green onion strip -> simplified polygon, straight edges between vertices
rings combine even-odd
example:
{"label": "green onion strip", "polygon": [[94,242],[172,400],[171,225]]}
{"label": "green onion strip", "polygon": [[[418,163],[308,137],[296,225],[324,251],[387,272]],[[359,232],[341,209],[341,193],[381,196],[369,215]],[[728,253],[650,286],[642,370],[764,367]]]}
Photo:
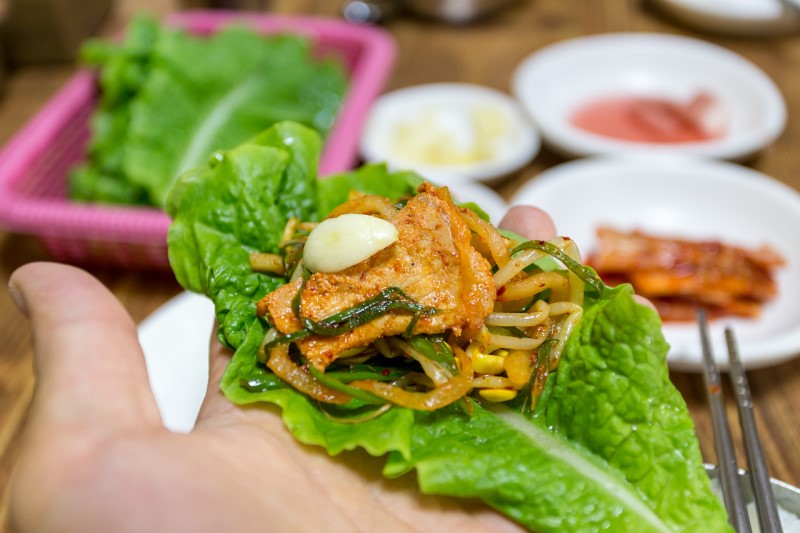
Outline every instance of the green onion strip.
{"label": "green onion strip", "polygon": [[599,294],[604,290],[604,284],[593,270],[585,266],[572,258],[566,253],[551,243],[543,240],[535,240],[521,243],[511,250],[511,255],[524,250],[531,249],[535,249],[545,253],[553,257],[562,263],[568,269],[577,276],[596,293]]}
{"label": "green onion strip", "polygon": [[[266,336],[261,352],[266,363],[271,368],[272,352],[280,346],[314,335],[330,337],[342,334],[379,317],[393,310],[403,310],[414,314],[405,334],[411,335],[419,317],[435,315],[437,309],[419,304],[397,287],[389,287],[376,295],[356,305],[332,315],[320,321],[316,321],[302,314],[302,293],[311,274],[307,269],[303,269],[301,286],[292,301],[292,308],[304,328],[289,334]],[[316,388],[322,388],[368,404],[383,405],[388,401],[365,390],[347,385],[347,381],[363,379],[368,376],[350,375],[328,375],[307,363],[303,365],[307,373],[304,379],[315,385],[306,387],[308,393],[319,400],[330,401],[317,394]],[[396,377],[392,371],[377,381],[388,380]],[[295,371],[301,367],[293,363],[287,371]],[[384,412],[382,406],[379,412]]]}
{"label": "green onion strip", "polygon": [[437,309],[419,304],[397,287],[388,287],[372,297],[352,307],[334,314],[320,321],[316,321],[302,314],[301,298],[305,284],[310,276],[306,269],[303,278],[303,282],[292,303],[293,310],[301,322],[303,329],[279,336],[264,345],[266,349],[276,345],[295,341],[313,335],[329,337],[340,335],[377,318],[393,310],[404,310],[413,313],[412,325],[416,323],[419,317],[427,317],[436,313]]}
{"label": "green onion strip", "polygon": [[[316,321],[302,314],[302,293],[311,273],[307,269],[303,269],[303,279],[299,290],[292,302],[292,307],[303,328],[293,333],[279,335],[264,344],[264,349],[268,350],[277,345],[289,343],[314,335],[329,337],[340,335],[394,310],[405,310],[414,316],[404,335],[409,336],[413,335],[413,329],[420,317],[427,317],[436,313],[437,309],[420,304],[397,287],[388,287],[372,297],[349,308],[329,316],[322,320]],[[550,255],[559,261],[594,291],[600,293],[604,288],[603,283],[593,270],[584,266],[554,245],[546,241],[537,240],[523,242],[510,251],[511,255],[526,249],[535,249]],[[552,346],[548,343],[540,351],[531,379],[530,387],[531,399],[531,408],[535,409],[538,398],[541,394],[548,372],[550,350]],[[356,392],[356,388],[345,384],[334,376],[327,376],[308,365],[312,378],[340,392],[369,403],[382,403],[380,398],[364,390]]]}

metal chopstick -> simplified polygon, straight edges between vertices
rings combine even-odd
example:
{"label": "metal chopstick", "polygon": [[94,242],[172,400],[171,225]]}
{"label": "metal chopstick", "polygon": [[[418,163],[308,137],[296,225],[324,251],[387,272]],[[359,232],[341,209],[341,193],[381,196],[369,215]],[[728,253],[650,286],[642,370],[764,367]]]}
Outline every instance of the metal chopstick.
{"label": "metal chopstick", "polygon": [[738,533],[748,533],[752,531],[741,485],[739,481],[734,447],[726,413],[719,370],[713,357],[709,339],[706,312],[702,309],[698,309],[697,315],[704,361],[704,378],[713,427],[716,452],[719,465],[724,503],[728,511],[730,523]]}
{"label": "metal chopstick", "polygon": [[724,330],[728,349],[730,378],[735,394],[748,462],[760,529],[762,532],[779,533],[783,531],[771,485],[770,478],[753,413],[753,403],[751,397],[749,385],[739,353],[737,344],[732,329],[728,327]]}

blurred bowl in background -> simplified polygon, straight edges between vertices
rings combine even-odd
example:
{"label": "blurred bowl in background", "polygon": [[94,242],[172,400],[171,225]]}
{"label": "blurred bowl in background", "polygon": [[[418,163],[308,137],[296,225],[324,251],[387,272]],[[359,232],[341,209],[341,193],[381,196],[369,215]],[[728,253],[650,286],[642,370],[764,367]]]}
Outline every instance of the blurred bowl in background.
{"label": "blurred bowl in background", "polygon": [[[690,154],[739,161],[751,157],[775,140],[785,129],[787,111],[783,96],[772,80],[754,64],[727,49],[701,40],[665,34],[618,33],[597,35],[564,41],[536,51],[520,63],[513,76],[513,91],[529,114],[548,146],[568,157],[618,153],[663,152]],[[637,126],[640,137],[623,138],[595,132],[576,124],[576,116],[593,105],[617,105],[626,99],[628,103],[627,114],[619,113],[612,118],[627,127]],[[673,133],[702,133],[694,137]],[[601,126],[616,125],[606,120]]]}
{"label": "blurred bowl in background", "polygon": [[795,0],[786,0],[786,2],[796,2],[798,7],[794,8],[780,0],[650,0],[656,7],[679,22],[697,30],[739,36],[772,36],[800,31],[800,3]]}
{"label": "blurred bowl in background", "polygon": [[535,157],[540,147],[539,136],[526,117],[525,112],[514,99],[502,92],[483,86],[460,83],[439,83],[413,86],[388,93],[379,98],[372,108],[361,136],[360,149],[362,157],[368,162],[385,162],[393,170],[410,169],[430,177],[442,174],[458,176],[479,181],[495,182],[528,163]]}
{"label": "blurred bowl in background", "polygon": [[409,14],[449,24],[459,25],[472,23],[491,15],[519,0],[346,0],[342,9],[342,16],[350,22],[372,24],[384,22],[398,15]]}
{"label": "blurred bowl in background", "polygon": [[462,24],[471,22],[492,14],[518,0],[403,0],[402,4],[404,8],[415,14],[453,24]]}
{"label": "blurred bowl in background", "polygon": [[[774,478],[770,478],[770,483],[777,507],[778,513],[783,531],[790,533],[800,531],[800,488],[794,486]],[[752,532],[761,532],[758,520],[757,509],[753,492],[753,485],[750,472],[742,469],[738,469],[738,480],[742,489],[750,520]],[[712,491],[724,502],[720,470],[716,465],[703,464],[711,481]]]}

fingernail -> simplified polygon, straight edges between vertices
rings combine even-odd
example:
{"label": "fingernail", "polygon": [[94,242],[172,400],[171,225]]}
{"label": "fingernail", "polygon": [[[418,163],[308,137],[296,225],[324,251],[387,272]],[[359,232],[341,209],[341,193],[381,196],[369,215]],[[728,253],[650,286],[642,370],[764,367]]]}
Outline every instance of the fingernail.
{"label": "fingernail", "polygon": [[9,282],[8,289],[12,300],[21,312],[27,316],[28,314],[28,310],[27,303],[23,294],[14,284],[13,282]]}

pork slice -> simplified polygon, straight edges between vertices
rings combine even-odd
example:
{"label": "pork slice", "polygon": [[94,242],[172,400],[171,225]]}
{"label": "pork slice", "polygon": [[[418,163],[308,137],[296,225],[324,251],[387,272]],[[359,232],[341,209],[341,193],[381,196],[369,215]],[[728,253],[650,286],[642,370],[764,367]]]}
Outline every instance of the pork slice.
{"label": "pork slice", "polygon": [[[429,188],[412,198],[390,220],[398,229],[398,241],[361,263],[335,273],[313,273],[304,285],[301,301],[302,315],[318,321],[363,302],[389,287],[397,287],[420,304],[438,309],[434,315],[420,317],[413,333],[435,334],[450,331],[457,335],[477,331],[493,308],[495,292],[490,263],[471,246],[471,233],[445,190]],[[343,334],[333,337],[311,336],[297,342],[300,350],[315,368],[323,370],[345,350],[366,345],[381,337],[402,334],[412,321],[412,314],[402,310],[395,310]],[[259,314],[266,315],[281,333],[290,333],[301,329],[301,324],[292,308],[292,302],[301,287],[301,280],[296,280],[265,296],[258,305]]]}

